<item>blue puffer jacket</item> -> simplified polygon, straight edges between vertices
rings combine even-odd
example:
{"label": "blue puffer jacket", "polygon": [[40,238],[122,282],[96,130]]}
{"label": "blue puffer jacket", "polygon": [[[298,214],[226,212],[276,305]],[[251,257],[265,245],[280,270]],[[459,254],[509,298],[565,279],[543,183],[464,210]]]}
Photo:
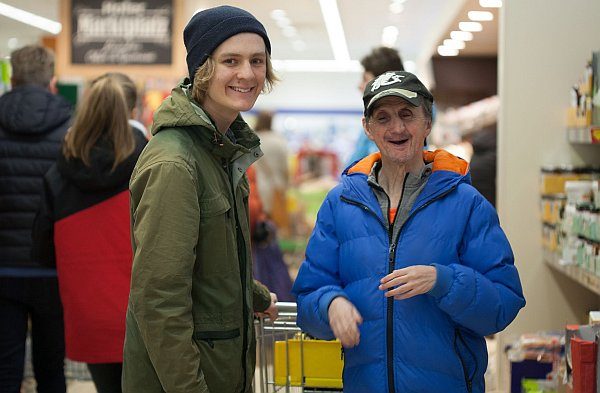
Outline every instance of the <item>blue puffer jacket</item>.
{"label": "blue puffer jacket", "polygon": [[[378,202],[367,181],[367,176],[376,160],[380,159],[379,152],[369,156],[344,172],[341,183],[329,193],[319,212],[316,226],[311,236],[303,263],[293,289],[298,301],[298,324],[306,332],[324,340],[335,338],[328,324],[328,307],[333,298],[344,295],[357,307],[364,320],[360,328],[360,345],[345,350],[344,391],[349,393],[420,392],[484,392],[484,375],[487,365],[487,352],[484,336],[500,331],[510,323],[525,303],[520,282],[509,243],[500,227],[495,210],[470,184],[466,163],[444,151],[424,152],[424,162],[433,162],[433,170],[424,189],[418,197],[397,239],[391,240]],[[429,293],[404,300],[387,299],[378,287],[380,279],[393,270],[417,264],[436,266],[438,281]]]}

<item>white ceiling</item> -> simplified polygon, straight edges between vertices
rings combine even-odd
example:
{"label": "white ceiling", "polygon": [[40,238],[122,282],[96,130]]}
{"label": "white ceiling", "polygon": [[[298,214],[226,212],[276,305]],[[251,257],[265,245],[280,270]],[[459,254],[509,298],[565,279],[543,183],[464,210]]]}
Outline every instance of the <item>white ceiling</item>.
{"label": "white ceiling", "polygon": [[[448,37],[448,31],[457,29],[458,19],[466,20],[466,7],[480,9],[477,0],[405,0],[404,11],[396,16],[388,10],[390,0],[337,0],[340,15],[351,59],[358,60],[381,42],[382,28],[389,25],[395,25],[399,31],[396,47],[400,52],[404,60],[413,60],[418,68],[427,64],[441,40]],[[318,0],[256,0],[252,1],[230,0],[227,4],[238,6],[248,10],[264,23],[271,39],[274,59],[333,60],[333,54]],[[0,15],[0,55],[6,56],[10,51],[8,44],[9,38],[17,38],[18,47],[37,41],[45,32]],[[491,28],[485,29],[483,33],[475,33],[475,40],[468,44],[463,54],[474,55],[495,55],[497,49],[497,10],[495,10],[496,22],[487,22]],[[58,5],[60,0],[0,0],[7,4],[12,5],[54,20],[58,20]],[[295,51],[290,40],[284,35],[269,14],[274,9],[284,9],[297,31],[297,37],[306,42],[306,49],[302,51]],[[183,0],[186,14],[191,15],[198,9],[211,7],[224,3],[216,0]]]}

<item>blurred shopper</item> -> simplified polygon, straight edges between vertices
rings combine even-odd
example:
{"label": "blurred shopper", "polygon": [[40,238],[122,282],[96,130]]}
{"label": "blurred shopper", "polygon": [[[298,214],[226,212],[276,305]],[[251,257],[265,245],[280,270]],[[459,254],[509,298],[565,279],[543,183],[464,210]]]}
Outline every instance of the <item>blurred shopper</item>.
{"label": "blurred shopper", "polygon": [[246,169],[261,156],[258,138],[240,116],[240,112],[251,109],[262,90],[267,92],[276,80],[270,60],[271,46],[263,25],[248,12],[232,6],[221,6],[196,12],[183,31],[190,79],[183,81],[160,106],[154,116],[153,135],[137,164],[130,181],[132,233],[134,257],[124,353],[123,386],[125,392],[251,392],[256,357],[253,312],[263,312],[276,319],[275,295],[253,280],[247,200],[249,193]]}
{"label": "blurred shopper", "polygon": [[496,124],[493,124],[476,131],[469,135],[469,139],[473,149],[473,153],[470,163],[470,168],[472,184],[494,207],[496,202],[496,176],[497,154]]}
{"label": "blurred shopper", "polygon": [[289,182],[287,141],[282,135],[272,130],[272,124],[273,114],[267,111],[263,111],[258,114],[255,130],[260,139],[260,145],[264,155],[255,165],[256,169],[258,191],[262,201],[263,208],[266,213],[274,222],[278,229],[286,231],[289,225],[286,201],[286,192]]}
{"label": "blurred shopper", "polygon": [[72,126],[66,135],[61,154],[44,178],[44,198],[34,225],[33,236],[34,242],[33,251],[36,258],[57,267],[60,293],[64,311],[66,350],[67,358],[87,364],[98,393],[120,392],[123,345],[125,330],[125,319],[131,272],[132,256],[129,217],[129,201],[128,182],[138,157],[146,143],[145,137],[128,124],[129,111],[121,81],[107,73],[93,82],[79,106]]}
{"label": "blurred shopper", "polygon": [[31,257],[31,231],[36,211],[39,205],[44,175],[57,158],[62,140],[68,128],[71,115],[71,105],[65,100],[56,94],[56,79],[54,75],[54,55],[48,50],[39,46],[27,46],[11,53],[12,79],[13,90],[0,97],[0,305],[0,391],[9,393],[19,392],[24,371],[25,347],[29,318],[31,323],[33,366],[38,392],[65,392],[63,319],[55,268],[44,268],[39,262]]}
{"label": "blurred shopper", "polygon": [[126,100],[128,111],[128,122],[131,127],[140,132],[149,140],[150,135],[144,124],[137,120],[137,106],[138,94],[136,85],[130,77],[122,73],[116,72],[106,73],[106,75],[117,81],[121,86]]}
{"label": "blurred shopper", "polygon": [[292,282],[279,245],[276,226],[263,209],[262,196],[259,191],[257,184],[255,164],[247,169],[247,175],[250,188],[249,205],[250,230],[252,240],[253,274],[254,278],[269,288],[269,290],[276,294],[278,301],[290,302],[295,300],[291,294]]}
{"label": "blurred shopper", "polygon": [[[403,71],[404,68],[402,60],[397,50],[389,47],[382,46],[373,48],[371,52],[360,60],[363,67],[362,79],[358,87],[361,94],[362,94],[367,83],[377,76],[389,71]],[[348,161],[348,165],[363,158],[368,155],[377,151],[377,145],[362,131],[357,140],[355,149]]]}
{"label": "blurred shopper", "polygon": [[487,367],[487,354],[484,336],[505,329],[525,303],[510,245],[499,224],[495,209],[469,184],[468,163],[442,150],[422,152],[423,143],[431,129],[433,96],[411,72],[386,72],[367,84],[363,95],[364,107],[363,128],[381,151],[365,158],[344,171],[341,184],[330,192],[322,206],[294,287],[294,292],[298,298],[298,325],[310,334],[323,339],[338,338],[345,349],[343,381],[345,392],[484,392],[484,374]]}

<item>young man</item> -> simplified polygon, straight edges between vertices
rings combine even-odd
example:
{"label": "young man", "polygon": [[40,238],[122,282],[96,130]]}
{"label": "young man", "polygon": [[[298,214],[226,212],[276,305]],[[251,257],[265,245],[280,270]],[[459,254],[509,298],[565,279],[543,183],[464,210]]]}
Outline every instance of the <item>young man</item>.
{"label": "young man", "polygon": [[270,62],[271,44],[262,24],[246,11],[231,6],[220,6],[194,14],[183,32],[190,78],[174,89],[155,114],[151,139],[139,159],[130,181],[132,233],[134,258],[124,353],[123,386],[125,392],[217,392],[228,393],[251,392],[256,357],[253,318],[254,312],[263,312],[273,319],[277,317],[274,295],[252,279],[252,271],[248,209],[249,188],[245,170],[262,155],[258,138],[240,116],[240,112],[251,109],[260,93],[269,89],[276,80]]}

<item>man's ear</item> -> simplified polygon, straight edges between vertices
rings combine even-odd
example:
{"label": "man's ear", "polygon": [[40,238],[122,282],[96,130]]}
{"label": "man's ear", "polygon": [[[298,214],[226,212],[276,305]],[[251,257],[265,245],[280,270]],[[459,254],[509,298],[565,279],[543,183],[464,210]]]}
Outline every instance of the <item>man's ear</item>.
{"label": "man's ear", "polygon": [[58,93],[57,82],[57,77],[55,76],[54,75],[48,85],[48,89],[52,94],[56,94]]}
{"label": "man's ear", "polygon": [[370,140],[374,140],[373,137],[370,132],[368,122],[366,118],[364,116],[362,119],[363,131],[364,129],[365,134]]}

